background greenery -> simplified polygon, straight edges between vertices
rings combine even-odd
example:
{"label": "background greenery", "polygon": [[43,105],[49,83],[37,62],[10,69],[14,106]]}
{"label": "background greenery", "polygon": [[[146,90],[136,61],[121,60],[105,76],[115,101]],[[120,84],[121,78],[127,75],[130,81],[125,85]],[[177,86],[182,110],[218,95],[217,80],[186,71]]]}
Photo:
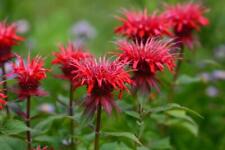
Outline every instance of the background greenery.
{"label": "background greenery", "polygon": [[[141,9],[146,8],[151,12],[157,9],[162,10],[164,1],[171,4],[184,1],[180,0],[170,0],[166,1],[160,0],[114,0],[110,1],[104,0],[0,0],[0,16],[1,20],[7,19],[9,22],[24,19],[28,21],[30,25],[29,31],[23,35],[28,41],[15,48],[14,51],[26,56],[29,50],[32,55],[38,54],[46,57],[46,67],[51,68],[52,52],[57,50],[58,43],[64,43],[75,40],[71,33],[71,29],[74,23],[84,20],[88,21],[96,30],[96,37],[87,42],[87,46],[91,52],[99,56],[116,49],[112,42],[116,39],[113,30],[118,23],[113,16],[118,15],[121,8],[130,8]],[[199,126],[199,134],[196,136],[187,131],[182,128],[176,127],[171,127],[159,136],[155,133],[148,133],[146,138],[157,137],[164,137],[162,142],[165,144],[169,140],[173,148],[179,150],[225,150],[225,144],[225,80],[221,80],[204,81],[198,75],[202,73],[211,73],[216,70],[224,70],[224,58],[218,60],[215,56],[215,49],[224,44],[225,44],[225,35],[224,31],[225,23],[225,1],[202,0],[202,3],[210,9],[207,15],[210,21],[210,25],[202,30],[199,34],[200,44],[196,47],[194,52],[187,50],[185,52],[185,62],[182,66],[182,77],[176,91],[177,91],[174,102],[192,109],[202,115],[204,119],[194,118]],[[56,80],[49,72],[49,77],[43,83],[43,87],[48,91],[50,96],[33,100],[33,108],[32,113],[36,115],[38,106],[42,103],[51,103],[58,107],[57,99],[66,99],[68,90],[66,81]],[[104,121],[103,130],[120,131],[124,129],[124,131],[133,130],[130,126],[133,120],[122,115],[113,115],[108,119],[104,115]],[[66,136],[67,132],[62,130],[64,125],[66,129],[66,121],[63,123],[55,121],[54,126],[51,126],[52,130],[48,131],[48,136],[39,137],[40,143],[53,143],[59,147],[60,137]],[[161,92],[157,94],[154,90],[152,95],[156,95],[153,103],[166,103],[166,96],[169,90],[168,82],[172,79],[170,74],[160,74],[164,84],[161,85]],[[84,142],[90,143],[93,135],[89,134],[92,130],[82,130]],[[218,91],[218,95],[211,97],[207,95],[206,90],[210,86],[214,86]],[[106,146],[102,145],[102,149],[107,149],[115,145],[113,138],[104,142],[110,144]],[[129,104],[129,97],[125,95],[124,102],[121,106],[124,107]],[[33,126],[49,116],[45,114],[43,118],[33,122]],[[77,98],[80,98],[83,93],[82,89],[75,93]],[[58,108],[55,112],[65,112],[65,108]],[[53,138],[48,138],[52,136],[56,136],[55,142],[52,142]],[[147,125],[152,126],[151,119]],[[120,146],[126,149],[122,142]],[[124,143],[129,143],[124,138]],[[170,148],[165,145],[165,149]],[[32,47],[27,45],[32,44]],[[15,96],[11,95],[12,99]],[[158,148],[163,150],[163,147]],[[54,71],[57,70],[55,66]]]}

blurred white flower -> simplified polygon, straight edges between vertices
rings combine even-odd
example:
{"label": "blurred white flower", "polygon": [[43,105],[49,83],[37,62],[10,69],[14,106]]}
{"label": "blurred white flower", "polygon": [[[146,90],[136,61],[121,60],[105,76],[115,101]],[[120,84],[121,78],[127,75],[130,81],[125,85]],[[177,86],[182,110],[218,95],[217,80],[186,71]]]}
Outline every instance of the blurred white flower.
{"label": "blurred white flower", "polygon": [[207,96],[208,95],[210,97],[216,97],[217,96],[219,92],[217,88],[213,86],[208,86],[210,87],[207,87],[205,92]]}
{"label": "blurred white flower", "polygon": [[39,111],[46,113],[54,113],[55,112],[55,108],[52,104],[46,103],[44,103],[39,106]]}
{"label": "blurred white flower", "polygon": [[73,35],[77,38],[75,39],[81,39],[85,41],[91,39],[92,39],[96,37],[96,29],[88,22],[84,20],[83,20],[76,22],[72,27],[71,31],[72,35]]}
{"label": "blurred white flower", "polygon": [[29,31],[30,27],[30,25],[28,21],[24,19],[23,19],[16,21],[17,31],[17,32],[23,34]]}
{"label": "blurred white flower", "polygon": [[214,56],[219,59],[221,59],[225,58],[225,45],[220,45],[220,46],[214,49]]}
{"label": "blurred white flower", "polygon": [[67,146],[71,144],[71,139],[63,139],[62,142],[63,145],[67,145]]}

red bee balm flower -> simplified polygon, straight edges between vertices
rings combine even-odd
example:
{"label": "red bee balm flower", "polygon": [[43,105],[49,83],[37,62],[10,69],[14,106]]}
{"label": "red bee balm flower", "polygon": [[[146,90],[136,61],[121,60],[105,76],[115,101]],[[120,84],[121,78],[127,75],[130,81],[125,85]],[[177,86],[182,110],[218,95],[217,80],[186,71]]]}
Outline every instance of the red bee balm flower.
{"label": "red bee balm flower", "polygon": [[33,149],[34,150],[55,150],[53,148],[49,148],[46,146],[42,148],[41,148],[40,144],[38,147]]}
{"label": "red bee balm flower", "polygon": [[8,25],[4,22],[0,22],[0,64],[1,64],[9,60],[14,57],[14,55],[11,51],[11,47],[18,44],[18,42],[22,41],[23,39],[23,38],[17,35],[16,32],[16,28],[15,24]]}
{"label": "red bee balm flower", "polygon": [[156,72],[165,70],[166,65],[171,72],[175,67],[176,55],[171,53],[172,48],[174,47],[171,41],[164,41],[157,39],[153,38],[147,40],[146,43],[119,41],[117,42],[118,48],[124,52],[118,55],[120,61],[123,62],[128,62],[134,71],[133,79],[135,83],[134,86],[135,89],[139,89],[144,93],[148,93],[152,87],[158,88],[156,82],[157,81],[155,77]]}
{"label": "red bee balm flower", "polygon": [[29,96],[42,96],[46,95],[46,92],[42,91],[39,87],[40,83],[40,81],[46,78],[46,73],[48,70],[43,67],[44,63],[43,59],[41,57],[37,56],[35,58],[31,59],[30,60],[30,56],[28,56],[26,64],[25,62],[19,55],[18,57],[19,62],[18,66],[15,62],[13,65],[13,73],[17,74],[16,75],[17,81],[18,79],[19,89],[18,94],[21,99],[25,98]]}
{"label": "red bee balm flower", "polygon": [[148,17],[147,10],[142,11],[144,12],[126,11],[128,10],[124,11],[124,16],[126,17],[118,17],[118,21],[119,19],[123,24],[115,29],[115,33],[120,34],[126,36],[131,39],[141,41],[139,40],[145,41],[150,37],[160,36],[165,35],[170,35],[169,29],[169,25],[167,20],[162,16],[157,16],[156,13],[153,13],[153,15],[149,16]]}
{"label": "red bee balm flower", "polygon": [[[77,69],[71,62],[73,61],[77,61],[84,60],[84,59],[92,57],[91,54],[88,53],[83,51],[81,48],[76,47],[71,43],[69,43],[67,47],[59,46],[60,52],[54,53],[55,58],[56,57],[52,62],[54,64],[59,64],[64,75],[61,76],[62,78],[67,79],[71,81],[73,80],[74,75],[70,72]],[[78,86],[78,82],[73,82],[75,87]]]}
{"label": "red bee balm flower", "polygon": [[4,99],[7,97],[2,93],[0,93],[0,110],[3,109],[3,105],[4,107],[7,103]]}
{"label": "red bee balm flower", "polygon": [[205,26],[208,25],[208,19],[203,16],[206,11],[206,9],[201,6],[202,5],[191,3],[187,3],[189,4],[179,4],[175,6],[168,6],[166,11],[162,14],[171,22],[175,34],[182,43],[190,47],[192,47],[193,43],[193,37],[192,32],[195,30],[199,31],[201,27],[201,26]]}
{"label": "red bee balm flower", "polygon": [[[72,64],[78,68],[76,71],[73,71],[74,76],[75,75],[74,79],[80,78],[81,80],[81,84],[87,86],[87,90],[88,94],[86,98],[85,105],[86,107],[85,112],[90,115],[93,114],[99,105],[103,106],[104,110],[108,113],[110,114],[112,110],[113,107],[117,109],[118,108],[114,101],[113,102],[113,97],[112,93],[115,89],[120,91],[127,90],[125,83],[131,84],[131,80],[128,73],[124,70],[124,64],[121,63],[117,61],[110,62],[104,58],[103,59],[95,60],[89,60],[81,62],[80,63],[76,61]],[[120,94],[119,98],[122,95]]]}

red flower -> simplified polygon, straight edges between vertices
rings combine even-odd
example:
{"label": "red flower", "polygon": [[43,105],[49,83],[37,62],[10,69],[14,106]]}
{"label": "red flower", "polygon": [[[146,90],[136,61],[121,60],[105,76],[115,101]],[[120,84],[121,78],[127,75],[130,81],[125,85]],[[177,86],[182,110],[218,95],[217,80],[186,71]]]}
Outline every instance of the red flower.
{"label": "red flower", "polygon": [[191,3],[187,3],[189,4],[178,4],[174,6],[168,6],[166,11],[163,14],[171,23],[172,24],[175,35],[177,36],[179,41],[188,46],[191,47],[193,46],[193,37],[192,33],[194,30],[199,31],[202,26],[206,26],[208,23],[208,19],[203,16],[206,11],[206,9],[201,6],[202,5]]}
{"label": "red flower", "polygon": [[46,146],[42,148],[41,148],[40,144],[38,147],[33,149],[34,150],[55,150],[53,148],[49,148]]}
{"label": "red flower", "polygon": [[155,74],[164,70],[165,66],[172,72],[175,67],[176,55],[171,52],[174,46],[170,40],[168,41],[164,41],[157,39],[153,38],[146,40],[146,43],[119,41],[117,42],[118,48],[119,49],[123,51],[121,54],[118,54],[119,60],[122,62],[128,62],[134,71],[133,77],[134,83],[135,81],[134,87],[136,90],[138,89],[144,93],[148,93],[151,89],[151,87],[159,88],[157,86],[157,84]]}
{"label": "red flower", "polygon": [[[90,115],[94,113],[96,109],[99,105],[103,106],[104,110],[108,113],[110,114],[112,110],[112,108],[118,108],[114,101],[113,94],[111,93],[115,90],[119,90],[121,93],[123,90],[127,90],[127,88],[125,84],[126,83],[130,84],[131,80],[128,73],[124,70],[124,64],[121,63],[117,61],[110,62],[104,58],[103,59],[95,60],[89,60],[81,62],[74,61],[76,62],[72,63],[78,68],[76,71],[73,71],[74,77],[75,75],[74,79],[80,78],[81,80],[81,84],[87,86],[87,92],[88,94],[86,98],[85,105],[86,106],[85,111],[88,115]],[[119,98],[122,95],[120,94]]]}
{"label": "red flower", "polygon": [[146,41],[149,37],[152,37],[166,35],[170,35],[169,29],[169,25],[166,19],[162,16],[157,16],[156,13],[153,13],[150,17],[147,13],[147,9],[142,12],[129,11],[125,10],[123,16],[124,14],[124,18],[120,17],[117,19],[123,23],[123,24],[115,29],[115,33],[120,34],[134,40],[142,41]]}
{"label": "red flower", "polygon": [[7,97],[2,93],[0,93],[0,110],[3,109],[3,105],[4,107],[7,103],[4,99]]}
{"label": "red flower", "polygon": [[41,57],[37,56],[31,60],[29,55],[26,62],[20,56],[16,56],[18,57],[19,64],[14,63],[13,66],[13,74],[14,72],[18,81],[19,89],[17,92],[19,96],[21,99],[25,98],[29,96],[42,96],[46,94],[46,93],[39,88],[40,82],[42,80],[45,78],[46,78],[46,73],[48,70],[43,67],[44,63],[43,59]]}
{"label": "red flower", "polygon": [[[80,47],[76,47],[71,43],[69,43],[67,47],[59,46],[60,52],[53,53],[56,58],[51,62],[54,64],[59,64],[63,73],[63,75],[59,77],[61,77],[68,80],[72,81],[74,75],[70,72],[77,69],[71,62],[73,61],[77,61],[84,60],[84,59],[92,57],[91,54],[88,53],[83,51]],[[78,86],[78,82],[73,82],[75,87]]]}
{"label": "red flower", "polygon": [[23,38],[17,35],[16,32],[16,28],[15,24],[8,25],[4,22],[0,22],[0,63],[3,63],[14,57],[14,55],[11,51],[11,47],[18,44],[18,42],[22,41],[23,39]]}

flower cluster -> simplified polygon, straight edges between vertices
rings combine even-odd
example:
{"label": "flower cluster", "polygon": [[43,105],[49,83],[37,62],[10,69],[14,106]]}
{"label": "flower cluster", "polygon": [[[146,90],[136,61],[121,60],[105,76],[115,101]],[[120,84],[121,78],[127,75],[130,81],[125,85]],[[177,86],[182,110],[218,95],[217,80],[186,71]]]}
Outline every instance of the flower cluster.
{"label": "flower cluster", "polygon": [[55,150],[53,148],[49,148],[46,146],[42,148],[41,148],[40,144],[37,148],[31,149],[34,150]]}
{"label": "flower cluster", "polygon": [[[52,61],[53,64],[57,64],[60,65],[61,69],[63,73],[64,74],[59,77],[72,81],[73,76],[75,76],[70,72],[77,69],[76,68],[71,62],[74,61],[78,61],[83,60],[87,58],[91,58],[92,57],[90,53],[86,52],[84,52],[82,48],[78,47],[76,47],[71,43],[69,43],[67,47],[61,46],[59,47],[60,51],[53,54],[56,58]],[[74,81],[73,83],[74,87],[77,87],[79,83]]]}
{"label": "flower cluster", "polygon": [[203,16],[206,11],[206,9],[199,4],[189,3],[185,4],[178,4],[174,6],[167,6],[167,8],[163,15],[169,21],[171,25],[175,35],[178,39],[180,41],[184,44],[190,47],[192,47],[193,43],[193,37],[192,33],[194,30],[199,31],[202,26],[204,26],[208,25],[208,19]]}
{"label": "flower cluster", "polygon": [[134,71],[133,79],[135,82],[135,89],[138,89],[145,93],[149,92],[152,86],[153,87],[157,88],[157,87],[155,74],[159,71],[163,71],[166,67],[171,71],[173,71],[175,67],[176,56],[172,51],[174,46],[171,40],[167,40],[163,41],[155,38],[149,38],[146,42],[146,43],[141,42],[141,43],[137,42],[119,41],[117,42],[118,48],[118,49],[122,51],[122,53],[118,54],[119,60],[123,62],[128,62]]}
{"label": "flower cluster", "polygon": [[3,93],[0,93],[0,110],[4,108],[3,107],[8,103],[4,100],[6,97]]}
{"label": "flower cluster", "polygon": [[17,35],[16,32],[16,25],[14,24],[8,25],[4,22],[0,22],[0,64],[1,64],[9,60],[14,57],[14,55],[11,51],[12,46],[19,44],[17,43],[23,40],[23,38]]}
{"label": "flower cluster", "polygon": [[86,98],[85,105],[86,107],[85,112],[90,115],[93,114],[99,105],[103,106],[104,110],[109,113],[111,113],[113,107],[117,109],[117,106],[114,101],[113,98],[112,92],[115,90],[119,90],[120,92],[124,90],[128,90],[125,84],[127,83],[130,84],[132,82],[128,73],[124,69],[124,64],[117,61],[112,62],[103,58],[98,59],[100,60],[89,59],[91,60],[79,62],[75,61],[74,60],[73,64],[78,69],[72,72],[74,75],[74,79],[80,78],[81,80],[81,84],[87,86],[87,92],[88,94]]}
{"label": "flower cluster", "polygon": [[22,59],[22,57],[21,56],[17,56],[17,58],[19,62],[19,64],[14,63],[13,66],[13,73],[15,74],[18,81],[19,86],[19,90],[17,92],[19,96],[21,99],[31,96],[42,96],[46,94],[46,93],[39,88],[40,82],[42,80],[45,78],[46,78],[46,73],[48,70],[43,67],[44,63],[43,59],[41,57],[37,56],[35,58],[31,59],[29,55],[26,62]]}
{"label": "flower cluster", "polygon": [[120,34],[129,38],[130,39],[141,41],[146,41],[149,37],[153,37],[157,36],[159,37],[165,35],[171,35],[171,33],[169,31],[169,24],[166,19],[162,16],[155,13],[151,14],[153,15],[148,15],[147,10],[142,11],[138,12],[134,11],[129,11],[125,10],[123,15],[125,16],[123,17],[118,17],[118,21],[119,19],[123,24],[115,29],[115,33]]}

